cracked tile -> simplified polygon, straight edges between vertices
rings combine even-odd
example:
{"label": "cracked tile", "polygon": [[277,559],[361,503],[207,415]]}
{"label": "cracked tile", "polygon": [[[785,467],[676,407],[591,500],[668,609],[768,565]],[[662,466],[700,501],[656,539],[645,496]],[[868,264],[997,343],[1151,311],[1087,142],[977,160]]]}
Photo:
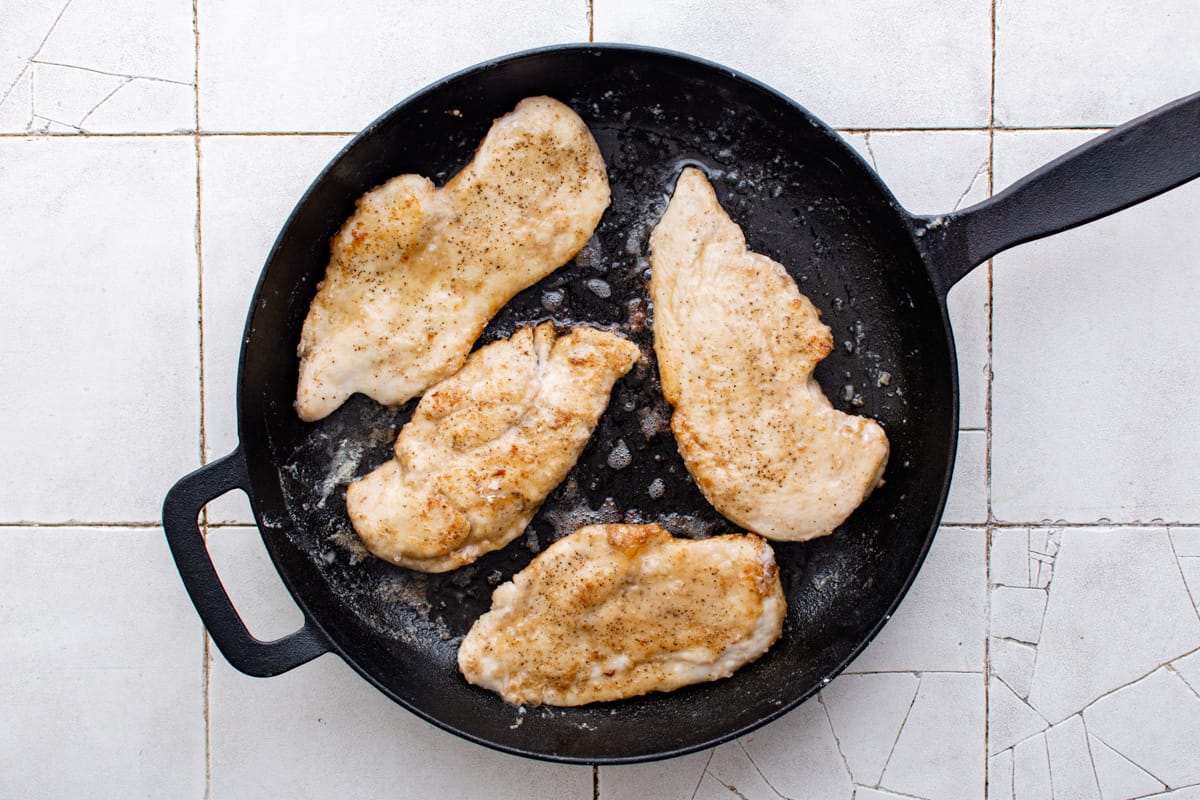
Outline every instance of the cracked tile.
{"label": "cracked tile", "polygon": [[1089,749],[1086,731],[1081,716],[1075,715],[1047,730],[1045,734],[1054,800],[1101,800]]}
{"label": "cracked tile", "polygon": [[1194,691],[1200,694],[1200,649],[1174,661],[1170,665]]}
{"label": "cracked tile", "polygon": [[1146,677],[1098,700],[1083,712],[1089,733],[1169,787],[1180,787],[1200,782],[1200,699],[1178,675],[1166,669],[1158,669]]}
{"label": "cracked tile", "polygon": [[31,131],[37,133],[78,133],[81,131],[76,127],[61,123],[38,115],[34,115]]}
{"label": "cracked tile", "polygon": [[653,782],[655,797],[661,800],[703,800],[707,798],[777,798],[781,796],[807,796],[810,791],[823,798],[849,800],[853,791],[824,712],[815,699],[781,720],[741,739],[711,750],[654,764],[605,767],[600,768],[600,797],[604,800],[639,800],[646,796],[646,786]]}
{"label": "cracked tile", "polygon": [[880,789],[860,786],[856,786],[855,791],[854,800],[922,800],[910,795],[901,795]]}
{"label": "cracked tile", "polygon": [[0,111],[5,106],[5,96],[22,75],[27,73],[27,66],[31,57],[36,53],[67,3],[67,0],[6,0],[4,8],[4,21],[0,28]]}
{"label": "cracked tile", "polygon": [[882,789],[935,800],[966,800],[983,797],[985,788],[984,715],[983,678],[978,674],[924,673],[915,700],[880,783]]}
{"label": "cracked tile", "polygon": [[1030,532],[1029,568],[1030,586],[1044,589],[1049,587],[1053,574],[1054,560],[1060,545],[1062,531],[1055,529],[1051,530],[1035,529]]}
{"label": "cracked tile", "polygon": [[1027,698],[1034,668],[1037,652],[1036,647],[1008,639],[999,639],[993,637],[990,642],[989,653],[989,661],[992,674],[998,677],[1022,699]]}
{"label": "cracked tile", "polygon": [[[707,765],[714,755],[714,750],[707,750],[667,760],[644,764],[599,767],[599,800],[645,800],[646,786],[653,785],[656,800],[700,800],[700,790],[705,780],[716,781],[706,774]],[[730,794],[722,786],[710,787],[711,791],[724,790],[726,799]]]}
{"label": "cracked tile", "polygon": [[0,131],[21,132],[32,130],[34,123],[33,99],[32,90],[32,70],[26,70],[18,76],[6,95],[0,99]]}
{"label": "cracked tile", "polygon": [[1053,560],[1047,557],[1039,557],[1035,555],[1031,555],[1030,562],[1031,560],[1030,568],[1031,582],[1034,587],[1043,589],[1048,588],[1053,575]]}
{"label": "cracked tile", "polygon": [[32,64],[30,76],[33,118],[52,120],[67,131],[102,133],[164,133],[192,130],[194,121],[194,92],[191,85],[146,78],[112,75],[74,67],[39,63]]}
{"label": "cracked tile", "polygon": [[1013,782],[1013,750],[1009,748],[990,758],[988,764],[988,783],[987,796],[988,800],[1013,800],[1014,787]]}
{"label": "cracked tile", "polygon": [[1194,606],[1200,609],[1200,557],[1179,557],[1178,562],[1179,568]]}
{"label": "cracked tile", "polygon": [[755,800],[752,796],[744,794],[738,787],[725,784],[718,778],[706,771],[702,776],[700,783],[690,797],[693,800]]}
{"label": "cracked tile", "polygon": [[192,129],[194,121],[194,46],[191,3],[165,3],[148,0],[118,3],[113,0],[73,0],[68,3],[26,3],[28,15],[16,27],[11,43],[7,41],[12,20],[6,17],[0,43],[0,69],[0,132],[51,132],[158,133]]}
{"label": "cracked tile", "polygon": [[1123,800],[1159,792],[1166,788],[1161,782],[1093,736],[1089,735],[1089,747],[1101,795],[1104,800]]}
{"label": "cracked tile", "polygon": [[191,84],[194,76],[195,56],[192,7],[190,2],[151,0],[72,0],[38,54],[38,60],[82,67],[120,75],[156,78]]}
{"label": "cracked tile", "polygon": [[1058,554],[1028,702],[1053,723],[1079,711],[1099,697],[1200,646],[1200,623],[1175,566],[1165,529],[1068,529],[1062,533],[1062,546]]}
{"label": "cracked tile", "polygon": [[872,643],[846,670],[851,673],[905,671],[982,671],[986,631],[986,538],[983,530],[945,527],[939,530],[918,576],[896,613]]}
{"label": "cracked tile", "polygon": [[[842,762],[830,733],[828,722],[816,701],[811,701],[784,719],[738,740],[711,750],[652,764],[600,768],[600,797],[604,800],[640,800],[646,796],[646,787],[653,783],[653,796],[659,800],[691,800],[745,798],[766,798],[816,796],[849,800],[853,789],[844,770],[837,768]],[[800,716],[799,725],[786,726],[782,723]]]}
{"label": "cracked tile", "polygon": [[869,161],[905,209],[918,214],[940,214],[950,212],[956,203],[970,205],[987,198],[988,136],[985,131],[873,131],[869,133],[842,134],[845,139]]}
{"label": "cracked tile", "polygon": [[988,687],[988,737],[990,754],[995,755],[1046,729],[1049,725],[1044,718],[1014,694],[1011,689],[995,677],[990,677]]}
{"label": "cracked tile", "polygon": [[1200,785],[1182,787],[1182,788],[1175,790],[1153,795],[1149,795],[1139,800],[1200,800]]}
{"label": "cracked tile", "polygon": [[[767,780],[764,774],[751,758],[743,742],[733,742],[715,749],[705,771],[706,781],[701,783],[697,798],[733,798],[750,800],[754,798],[774,798],[780,796],[778,792]],[[829,793],[830,798],[850,798],[850,794]]]}
{"label": "cracked tile", "polygon": [[851,798],[854,789],[825,711],[816,700],[805,703],[784,717],[722,748],[743,746],[746,755],[774,791],[785,797],[813,796],[838,800]]}
{"label": "cracked tile", "polygon": [[1014,750],[1014,800],[1045,800],[1053,796],[1048,752],[1044,735],[1039,734],[1019,743]]}
{"label": "cracked tile", "polygon": [[880,673],[863,675],[845,674],[835,680],[819,695],[829,714],[834,732],[854,783],[870,786],[877,785],[915,698],[919,680],[913,673]]}
{"label": "cracked tile", "polygon": [[1008,638],[1027,643],[1037,643],[1041,634],[1043,618],[1047,603],[1047,592],[1041,589],[1018,588],[1002,586],[994,588],[991,594],[991,632],[994,637]]}
{"label": "cracked tile", "polygon": [[[1061,529],[998,529],[992,532],[991,565],[990,578],[992,585],[1019,588],[1045,589],[1049,587],[1053,574],[1054,559],[1058,551],[1061,538]],[[1018,602],[1015,595],[1007,599],[1012,602]]]}
{"label": "cracked tile", "polygon": [[1029,587],[1028,529],[1019,529],[1001,528],[992,530],[989,567],[989,579],[992,585],[998,585],[1014,587]]}
{"label": "cracked tile", "polygon": [[194,126],[194,89],[189,85],[134,77],[123,85],[82,120],[84,129],[92,132],[117,133],[131,130],[159,133],[191,130]]}
{"label": "cracked tile", "polygon": [[88,115],[127,82],[126,78],[98,73],[81,69],[39,63],[32,66],[32,82],[34,89],[33,114],[78,129]]}
{"label": "cracked tile", "polygon": [[1200,528],[1181,528],[1175,527],[1168,529],[1175,554],[1178,558],[1189,557],[1200,557]]}

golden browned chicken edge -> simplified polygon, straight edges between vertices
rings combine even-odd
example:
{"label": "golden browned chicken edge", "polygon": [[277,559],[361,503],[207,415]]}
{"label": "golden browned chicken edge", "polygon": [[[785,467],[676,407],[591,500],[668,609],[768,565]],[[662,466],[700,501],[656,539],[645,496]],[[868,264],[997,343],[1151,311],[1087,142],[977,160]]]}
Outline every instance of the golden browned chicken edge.
{"label": "golden browned chicken edge", "polygon": [[589,128],[571,108],[550,97],[529,97],[494,123],[468,164],[440,188],[421,175],[399,175],[358,198],[355,211],[331,241],[329,263],[306,316],[297,350],[300,360],[295,409],[302,421],[323,419],[357,391],[384,405],[400,405],[459,369],[489,319],[516,294],[568,262],[589,241],[611,197],[604,160]]}
{"label": "golden browned chicken edge", "polygon": [[656,524],[587,526],[549,546],[509,582],[495,589],[491,610],[478,619],[458,649],[458,666],[467,681],[496,693],[512,705],[574,706],[629,698],[725,678],[765,654],[781,635],[787,607],[772,549],[765,540],[752,534],[730,534],[697,540],[676,538]]}
{"label": "golden browned chicken edge", "polygon": [[551,322],[518,329],[511,337],[490,343],[472,353],[461,370],[428,390],[394,443],[394,457],[347,487],[347,510],[355,532],[373,555],[402,567],[425,572],[445,572],[468,564],[521,536],[549,493],[563,480],[579,458],[608,403],[613,386],[642,356],[636,344],[611,331],[581,326],[559,333]]}
{"label": "golden browned chicken edge", "polygon": [[682,171],[666,210],[650,236],[651,295],[654,305],[654,342],[665,399],[673,406],[671,425],[683,462],[700,490],[717,511],[742,528],[776,541],[802,541],[833,533],[881,482],[890,451],[886,433],[875,420],[834,409],[813,374],[817,365],[832,351],[832,334],[815,305],[802,293],[783,265],[748,248],[743,232],[721,205],[713,187],[701,170],[690,166]]}

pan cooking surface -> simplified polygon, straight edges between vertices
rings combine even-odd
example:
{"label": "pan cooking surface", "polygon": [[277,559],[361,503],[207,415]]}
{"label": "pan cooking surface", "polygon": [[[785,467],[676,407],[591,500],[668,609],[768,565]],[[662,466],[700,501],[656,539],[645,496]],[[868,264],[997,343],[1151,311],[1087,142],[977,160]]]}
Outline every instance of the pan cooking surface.
{"label": "pan cooking surface", "polygon": [[[703,64],[656,60],[636,51],[594,57],[581,50],[553,71],[511,66],[460,76],[397,108],[352,144],[319,180],[284,231],[264,277],[244,356],[241,422],[265,541],[296,594],[355,667],[395,698],[436,722],[487,744],[535,756],[590,761],[622,761],[688,750],[754,727],[819,688],[868,637],[903,591],[935,525],[954,439],[954,373],[940,308],[890,198],[838,140],[774,94]],[[774,544],[789,604],[783,637],[768,654],[727,680],[660,695],[576,709],[515,709],[457,676],[455,648],[474,620],[490,606],[490,594],[550,543],[589,522],[657,522],[678,536],[703,537],[738,530],[708,505],[686,472],[669,429],[670,408],[662,398],[652,346],[653,311],[648,298],[648,237],[684,165],[703,167],[752,249],[780,261],[821,311],[838,345],[815,373],[835,407],[880,420],[893,446],[885,482],[836,534],[808,543]],[[590,127],[606,159],[614,197],[595,235],[573,261],[512,300],[488,326],[479,344],[506,337],[520,326],[542,322],[615,328],[642,347],[644,361],[615,386],[610,404],[578,464],[544,504],[524,537],[460,570],[433,576],[398,568],[369,556],[354,535],[345,512],[345,484],[391,457],[391,443],[417,403],[389,410],[358,394],[321,423],[301,424],[290,407],[295,388],[294,344],[328,254],[328,238],[352,210],[354,198],[397,173],[421,172],[440,184],[467,162],[492,121],[526,95],[548,93],[570,105]],[[284,329],[291,338],[265,343]]]}

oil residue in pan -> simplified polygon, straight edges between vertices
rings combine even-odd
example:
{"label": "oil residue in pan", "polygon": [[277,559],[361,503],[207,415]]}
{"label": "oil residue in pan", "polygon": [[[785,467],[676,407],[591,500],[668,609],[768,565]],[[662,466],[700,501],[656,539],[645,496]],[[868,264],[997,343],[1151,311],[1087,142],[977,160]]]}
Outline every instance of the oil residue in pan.
{"label": "oil residue in pan", "polygon": [[[289,538],[311,559],[341,601],[381,636],[414,646],[451,668],[458,641],[489,606],[492,589],[525,566],[539,550],[584,524],[655,521],[679,536],[706,537],[736,530],[706,502],[685,469],[669,429],[671,409],[662,396],[654,354],[648,241],[684,165],[698,165],[708,173],[724,205],[745,231],[750,247],[782,262],[821,311],[841,346],[818,368],[818,378],[836,407],[878,418],[890,432],[908,415],[903,383],[893,365],[903,356],[887,333],[874,330],[855,308],[870,287],[841,265],[847,262],[842,233],[850,212],[830,200],[829,175],[768,145],[779,135],[747,130],[756,124],[729,108],[728,125],[705,128],[684,111],[634,107],[615,89],[596,104],[589,98],[562,98],[587,120],[607,161],[613,200],[594,236],[572,262],[514,298],[486,328],[479,345],[509,336],[519,327],[551,319],[560,326],[587,325],[616,329],[639,345],[644,358],[617,386],[588,446],[566,480],[551,493],[523,537],[455,572],[425,576],[367,556],[351,529],[345,510],[345,485],[390,458],[392,442],[416,404],[388,410],[358,394],[331,416],[311,426],[307,437],[281,461],[280,481],[293,518]],[[879,530],[839,531],[836,545],[819,542],[775,546],[790,601],[788,630],[796,631],[823,624],[822,611],[845,582],[863,582],[879,552],[872,544]],[[470,157],[470,145],[463,145],[462,162]]]}

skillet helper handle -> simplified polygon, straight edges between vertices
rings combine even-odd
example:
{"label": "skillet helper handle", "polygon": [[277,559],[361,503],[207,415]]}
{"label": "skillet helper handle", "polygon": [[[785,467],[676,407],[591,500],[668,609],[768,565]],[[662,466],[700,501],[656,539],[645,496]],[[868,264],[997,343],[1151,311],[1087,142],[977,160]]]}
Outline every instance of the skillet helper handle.
{"label": "skillet helper handle", "polygon": [[253,637],[246,628],[220,581],[198,525],[198,514],[208,502],[235,488],[247,489],[249,480],[244,455],[239,447],[231,454],[207,465],[179,480],[167,494],[163,509],[163,523],[168,543],[185,586],[211,637],[230,664],[244,673],[258,677],[274,676],[296,667],[330,650],[329,644],[306,617],[305,625],[293,634],[266,643]]}
{"label": "skillet helper handle", "polygon": [[961,211],[935,217],[917,216],[913,221],[917,241],[935,270],[935,278],[944,297],[951,285],[977,265],[1008,248],[1098,219],[1153,197],[1200,176],[1200,91],[1161,107],[1089,141],[1035,171],[990,198]]}

